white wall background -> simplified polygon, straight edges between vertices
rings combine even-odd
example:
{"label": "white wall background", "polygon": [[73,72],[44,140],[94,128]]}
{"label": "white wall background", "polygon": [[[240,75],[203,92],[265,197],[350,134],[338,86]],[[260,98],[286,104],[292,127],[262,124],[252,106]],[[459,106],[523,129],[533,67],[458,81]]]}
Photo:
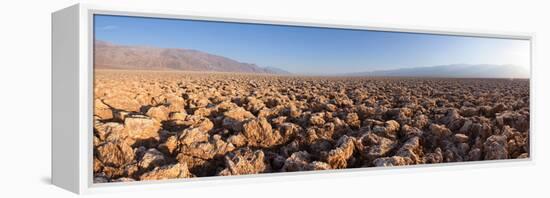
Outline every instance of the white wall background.
{"label": "white wall background", "polygon": [[[548,195],[548,182],[550,162],[549,126],[549,95],[545,85],[549,85],[550,48],[549,7],[544,1],[463,0],[458,1],[424,0],[381,1],[377,2],[338,0],[329,1],[311,0],[271,0],[267,1],[247,0],[216,1],[212,0],[129,0],[107,1],[81,1],[82,2],[150,9],[195,11],[200,12],[289,18],[340,21],[350,24],[375,25],[399,25],[421,27],[452,28],[509,32],[530,32],[536,34],[536,40],[533,76],[536,102],[533,111],[535,125],[532,130],[535,134],[535,165],[476,169],[460,168],[451,170],[438,168],[432,171],[414,171],[401,174],[392,174],[385,171],[378,175],[316,180],[303,180],[282,182],[256,183],[187,189],[154,190],[123,193],[93,195],[108,197],[130,196],[135,197],[192,197],[207,196],[218,197],[232,195],[241,197],[367,197],[374,196],[471,197],[532,197],[538,195]],[[71,197],[75,195],[49,184],[50,176],[50,130],[51,112],[50,97],[51,12],[79,2],[72,0],[3,1],[0,10],[0,60],[0,163],[0,197],[24,196]]]}

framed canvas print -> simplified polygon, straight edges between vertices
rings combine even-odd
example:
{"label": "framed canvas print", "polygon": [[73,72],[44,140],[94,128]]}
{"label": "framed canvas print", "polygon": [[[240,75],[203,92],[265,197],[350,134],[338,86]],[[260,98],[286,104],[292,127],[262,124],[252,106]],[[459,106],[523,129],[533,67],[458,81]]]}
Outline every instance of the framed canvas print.
{"label": "framed canvas print", "polygon": [[52,178],[54,184],[77,193],[123,189],[141,188],[145,185],[182,187],[200,184],[279,179],[290,176],[308,177],[312,175],[338,176],[350,173],[456,165],[468,168],[497,165],[501,163],[523,163],[532,161],[531,100],[530,78],[532,35],[440,30],[425,30],[395,27],[375,27],[315,22],[252,18],[235,18],[224,16],[114,9],[85,5],[76,5],[53,13],[53,65]]}

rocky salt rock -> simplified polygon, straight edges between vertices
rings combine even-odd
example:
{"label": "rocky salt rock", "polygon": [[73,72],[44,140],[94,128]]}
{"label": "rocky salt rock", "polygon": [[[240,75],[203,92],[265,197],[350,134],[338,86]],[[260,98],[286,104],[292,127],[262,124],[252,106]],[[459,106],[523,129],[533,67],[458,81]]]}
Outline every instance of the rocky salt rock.
{"label": "rocky salt rock", "polygon": [[466,120],[464,123],[464,124],[459,130],[460,133],[465,133],[463,134],[469,133],[470,130],[472,126],[473,122],[470,120]]}
{"label": "rocky salt rock", "polygon": [[212,113],[213,109],[211,108],[206,108],[203,107],[196,109],[193,113],[194,116],[207,117],[209,117]]}
{"label": "rocky salt rock", "polygon": [[347,163],[350,157],[352,157],[355,146],[354,144],[355,140],[351,137],[344,135],[338,140],[336,149],[330,151],[328,154],[327,160],[328,164],[330,164],[332,168],[345,168],[347,167]]}
{"label": "rocky salt rock", "polygon": [[232,102],[228,101],[224,101],[220,103],[215,106],[216,109],[220,112],[225,112],[230,110],[233,109],[239,108],[240,107],[236,104]]}
{"label": "rocky salt rock", "polygon": [[332,118],[332,119],[330,123],[326,123],[324,126],[323,124],[323,128],[327,126],[327,124],[332,124],[334,125],[335,129],[346,129],[348,125],[342,120],[337,117],[336,117]]}
{"label": "rocky salt rock", "polygon": [[210,119],[200,116],[192,115],[188,115],[183,121],[179,121],[175,123],[178,124],[188,127],[197,128],[198,128],[204,131],[208,131],[212,129],[213,129],[214,125]]}
{"label": "rocky salt rock", "polygon": [[185,178],[189,178],[194,176],[190,173],[186,164],[176,163],[176,164],[161,166],[163,167],[157,167],[150,171],[143,174],[138,178],[141,180],[161,180],[170,179]]}
{"label": "rocky salt rock", "polygon": [[303,113],[300,111],[301,110],[297,108],[296,105],[292,104],[289,107],[289,116],[292,118],[296,118],[301,117],[299,116]]}
{"label": "rocky salt rock", "polygon": [[166,161],[166,159],[162,153],[156,149],[152,148],[148,150],[147,150],[141,159],[138,164],[140,168],[144,169],[148,169],[152,167],[157,167],[163,165]]}
{"label": "rocky salt rock", "polygon": [[521,136],[521,133],[514,128],[513,128],[508,125],[504,125],[502,128],[502,130],[501,135],[505,135],[509,139],[513,138],[515,136]]}
{"label": "rocky salt rock", "polygon": [[469,137],[464,134],[458,134],[460,133],[454,135],[454,139],[456,142],[463,143],[467,142],[469,139]]}
{"label": "rocky salt rock", "polygon": [[287,122],[280,124],[278,128],[277,129],[280,133],[283,138],[286,141],[291,138],[292,138],[298,134],[302,131],[302,127],[296,124],[288,122]]}
{"label": "rocky salt rock", "polygon": [[337,129],[334,123],[330,122],[328,123],[326,123],[322,128],[312,127],[307,128],[307,131],[313,131],[318,138],[332,139],[333,136]]}
{"label": "rocky salt rock", "polygon": [[314,114],[316,115],[312,115],[309,120],[309,124],[313,126],[321,126],[326,123],[325,122],[324,118],[324,114]]}
{"label": "rocky salt rock", "polygon": [[388,120],[384,125],[388,131],[389,131],[394,134],[395,134],[395,132],[399,131],[400,127],[398,122],[394,120]]}
{"label": "rocky salt rock", "polygon": [[508,159],[508,149],[507,140],[506,136],[500,135],[493,135],[488,138],[487,139],[483,144],[484,154],[485,152],[484,159],[486,160],[507,159]]}
{"label": "rocky salt rock", "polygon": [[258,112],[265,107],[265,105],[263,101],[253,97],[247,97],[247,110],[256,113]]}
{"label": "rocky salt rock", "polygon": [[338,106],[340,106],[344,108],[348,107],[352,107],[353,105],[353,101],[350,99],[346,97],[344,98],[340,98],[337,100],[330,100],[332,101]]}
{"label": "rocky salt rock", "polygon": [[452,109],[448,109],[444,117],[442,117],[439,121],[444,124],[448,126],[453,125],[453,123],[461,118],[461,116],[458,110],[454,108],[450,108]]}
{"label": "rocky salt rock", "polygon": [[360,144],[358,147],[359,150],[362,151],[362,155],[371,160],[377,158],[384,156],[392,150],[397,146],[397,142],[393,140],[389,139],[385,137],[382,137],[372,133],[368,133],[368,134],[362,137],[361,136]]}
{"label": "rocky salt rock", "polygon": [[300,140],[296,139],[288,143],[280,148],[279,149],[279,153],[284,156],[290,156],[291,154],[300,150],[300,144],[301,144]]}
{"label": "rocky salt rock", "polygon": [[145,153],[147,150],[147,148],[143,146],[138,146],[140,147],[134,148],[134,150],[135,158],[138,159],[142,158]]}
{"label": "rocky salt rock", "polygon": [[468,154],[468,160],[471,161],[476,161],[481,160],[481,149],[477,148],[473,148],[475,149],[471,149]]}
{"label": "rocky salt rock", "polygon": [[180,153],[181,154],[178,154],[176,158],[178,162],[183,164],[187,164],[188,168],[189,168],[190,172],[197,176],[211,176],[216,174],[218,170],[217,170],[221,164],[219,161],[215,160],[207,160],[196,157],[191,156]]}
{"label": "rocky salt rock", "polygon": [[113,110],[113,120],[119,122],[123,122],[126,118],[131,116],[132,113],[127,111],[119,110]]}
{"label": "rocky salt rock", "polygon": [[149,108],[146,114],[148,116],[157,120],[158,121],[164,121],[168,119],[169,110],[167,107],[163,106],[159,106],[157,107],[153,107]]}
{"label": "rocky salt rock", "polygon": [[314,161],[312,162],[308,165],[308,169],[311,170],[330,170],[331,168],[331,166],[327,163],[318,161]]}
{"label": "rocky salt rock", "polygon": [[178,139],[179,144],[187,145],[191,145],[193,143],[200,142],[204,142],[208,141],[209,136],[207,132],[202,130],[199,128],[190,128],[183,130],[179,135],[177,139]]}
{"label": "rocky salt rock", "polygon": [[389,120],[384,123],[384,127],[380,126],[377,126],[373,127],[373,132],[380,136],[383,136],[388,138],[395,139],[397,135],[397,133],[400,129],[400,127],[399,123],[394,120]]}
{"label": "rocky salt rock", "polygon": [[311,155],[306,151],[300,151],[298,152],[293,152],[291,156],[286,159],[283,166],[282,171],[288,172],[303,171],[310,170],[309,162],[310,162]]}
{"label": "rocky salt rock", "polygon": [[224,118],[222,124],[225,128],[230,129],[234,131],[241,131],[243,122],[246,120],[255,118],[255,116],[241,107],[233,109],[232,109],[224,113]]}
{"label": "rocky salt rock", "polygon": [[134,160],[134,153],[131,147],[124,143],[120,142],[107,142],[97,148],[97,154],[98,160],[100,160],[104,165],[114,167],[120,167],[129,163]]}
{"label": "rocky salt rock", "polygon": [[318,155],[322,153],[326,153],[330,152],[331,149],[333,149],[332,141],[322,138],[318,138],[313,140],[309,140],[310,142],[308,143],[310,150],[311,151],[313,155]]}
{"label": "rocky salt rock", "polygon": [[[106,182],[114,182],[131,178],[139,181],[141,175],[165,164],[179,163],[186,164],[191,174],[198,176],[212,176],[227,168],[225,157],[236,151],[232,147],[243,148],[249,146],[253,153],[258,150],[264,153],[265,171],[234,171],[235,174],[251,172],[281,172],[286,163],[288,171],[334,169],[333,165],[345,160],[327,160],[331,154],[344,146],[337,141],[343,137],[357,138],[353,152],[342,167],[392,166],[397,165],[481,160],[498,157],[506,143],[507,159],[529,157],[529,80],[497,81],[491,80],[433,79],[429,80],[403,79],[368,80],[356,79],[292,78],[269,76],[222,74],[177,74],[172,72],[151,74],[146,72],[98,71],[96,75],[96,89],[93,93],[99,103],[94,108],[94,176]],[[123,143],[134,148],[134,159],[119,166],[104,164],[100,159],[98,149],[109,142]],[[151,143],[131,138],[124,124],[126,118],[141,118],[154,120],[161,125]],[[265,143],[259,137],[255,144],[268,147],[248,145],[248,138],[244,134],[243,124],[250,123],[253,133],[261,137],[264,130],[259,117],[265,118],[272,127],[271,132],[282,137],[275,144]],[[166,160],[164,164],[140,168],[140,162],[152,147],[160,151]],[[147,110],[166,105],[171,116],[165,121]],[[123,103],[135,99],[138,103],[132,108],[117,108],[116,101],[108,100],[117,97]],[[231,121],[225,114],[240,112],[254,115]],[[394,137],[385,122],[392,119],[400,124]],[[233,159],[234,165],[247,162],[252,158]],[[310,123],[310,118],[319,115],[323,121]],[[198,133],[182,135],[184,130],[196,129]],[[506,140],[493,140],[492,135],[505,136]],[[354,113],[358,116],[361,124],[357,129]],[[309,153],[309,157],[303,157],[302,151]],[[176,100],[180,105],[172,105]]]}
{"label": "rocky salt rock", "polygon": [[229,136],[231,137],[227,138],[227,141],[237,147],[241,147],[246,145],[247,143],[247,139],[242,133],[238,133],[240,134]]}
{"label": "rocky salt rock", "polygon": [[478,115],[479,111],[479,109],[474,107],[462,107],[460,110],[460,115],[464,116],[465,117],[469,117],[473,116]]}
{"label": "rocky salt rock", "polygon": [[413,126],[417,128],[421,129],[427,126],[430,122],[429,118],[425,115],[420,115],[413,118]]}
{"label": "rocky salt rock", "polygon": [[286,112],[289,110],[284,107],[284,106],[281,105],[270,108],[264,108],[258,112],[258,116],[256,117],[272,118],[278,116],[282,116],[282,115],[286,116],[290,113]]}
{"label": "rocky salt rock", "polygon": [[267,157],[269,160],[272,171],[277,172],[279,172],[282,168],[284,165],[284,161],[285,163],[286,158],[276,153],[268,152]]}
{"label": "rocky salt rock", "polygon": [[422,160],[421,158],[422,152],[422,148],[420,144],[420,138],[418,137],[413,137],[409,139],[397,150],[397,151],[395,155],[398,156],[410,159],[411,163],[418,163]]}
{"label": "rocky salt rock", "polygon": [[388,111],[387,110],[387,115],[393,117],[402,117],[400,118],[411,117],[413,113],[413,112],[410,108],[394,108]]}
{"label": "rocky salt rock", "polygon": [[278,117],[271,119],[271,124],[272,122],[273,126],[277,126],[282,124],[286,122],[287,118],[287,116],[278,116]]}
{"label": "rocky salt rock", "polygon": [[402,137],[406,138],[407,139],[414,137],[419,137],[423,135],[424,133],[423,131],[415,127],[412,127],[408,125],[404,125],[401,130]]}
{"label": "rocky salt rock", "polygon": [[485,106],[480,106],[479,109],[479,113],[484,116],[486,117],[490,117],[494,116],[494,112],[492,112],[492,107],[484,105]]}
{"label": "rocky salt rock", "polygon": [[347,113],[345,120],[348,125],[353,128],[358,129],[361,125],[361,121],[360,123],[359,116],[356,114],[358,113],[349,113],[348,115]]}
{"label": "rocky salt rock", "polygon": [[226,176],[229,175],[234,175],[255,174],[265,172],[269,169],[269,165],[266,163],[265,158],[264,152],[261,150],[253,150],[249,148],[242,148],[225,156],[225,164],[226,168],[219,172],[218,175]]}
{"label": "rocky salt rock", "polygon": [[456,146],[458,151],[458,155],[461,156],[462,159],[466,159],[462,156],[465,156],[465,158],[468,154],[469,149],[470,151],[470,147],[468,143],[458,143]]}
{"label": "rocky salt rock", "polygon": [[378,158],[373,161],[373,165],[377,167],[385,167],[398,166],[409,165],[413,164],[413,162],[410,158],[406,157],[396,156],[391,156],[393,157],[388,157]]}
{"label": "rocky salt rock", "polygon": [[133,164],[126,165],[123,169],[124,171],[121,176],[126,177],[134,177],[138,175],[139,170],[140,170],[138,165],[136,164],[138,163],[131,163]]}
{"label": "rocky salt rock", "polygon": [[187,100],[188,104],[187,104],[189,108],[198,108],[205,107],[211,102],[206,98],[197,98],[193,97],[195,98],[189,98],[191,99]]}
{"label": "rocky salt rock", "polygon": [[180,147],[180,153],[191,156],[203,159],[211,159],[217,156],[222,156],[226,153],[234,150],[235,148],[233,144],[223,141],[219,135],[214,135],[207,141],[200,141],[183,144]]}
{"label": "rocky salt rock", "polygon": [[94,135],[93,138],[92,143],[94,147],[96,147],[100,145],[101,141],[98,137]]}
{"label": "rocky salt rock", "polygon": [[529,128],[529,116],[527,115],[523,115],[519,113],[506,111],[507,112],[499,113],[496,116],[497,125],[501,126],[508,125],[520,131],[527,131]]}
{"label": "rocky salt rock", "polygon": [[336,112],[337,110],[337,109],[336,105],[332,104],[325,104],[325,110],[326,110],[330,112]]}
{"label": "rocky salt rock", "polygon": [[158,134],[160,127],[160,123],[150,118],[146,117],[129,117],[131,118],[126,118],[124,121],[124,127],[126,132],[130,138],[137,140],[157,139],[159,138],[159,134]]}
{"label": "rocky salt rock", "polygon": [[128,135],[124,129],[124,127],[122,124],[115,122],[108,122],[103,124],[99,123],[95,125],[95,130],[96,134],[100,140],[111,141],[123,141]]}
{"label": "rocky salt rock", "polygon": [[519,132],[513,128],[512,128],[507,125],[505,125],[502,130],[501,136],[502,134],[508,138],[508,151],[510,158],[516,158],[523,153],[527,152],[529,149],[526,134]]}
{"label": "rocky salt rock", "polygon": [[125,167],[118,167],[104,166],[101,173],[106,177],[109,179],[116,178],[124,176],[125,171]]}
{"label": "rocky salt rock", "polygon": [[123,177],[119,178],[112,180],[112,182],[131,182],[135,181],[134,179],[126,177]]}
{"label": "rocky salt rock", "polygon": [[507,106],[502,103],[499,103],[495,105],[491,110],[492,113],[499,113],[507,109]]}
{"label": "rocky salt rock", "polygon": [[102,119],[104,120],[113,118],[113,113],[110,107],[108,106],[99,99],[95,99],[94,102],[94,115],[98,116]]}
{"label": "rocky salt rock", "polygon": [[96,173],[100,172],[103,166],[103,164],[95,157],[94,156],[93,165],[93,172]]}
{"label": "rocky salt rock", "polygon": [[363,122],[363,126],[367,127],[371,127],[376,126],[384,125],[384,122],[372,119],[365,119]]}
{"label": "rocky salt rock", "polygon": [[188,114],[184,111],[180,112],[174,112],[170,113],[169,118],[171,120],[185,120],[185,119],[187,115]]}
{"label": "rocky salt rock", "polygon": [[244,123],[243,128],[243,134],[247,139],[247,141],[250,146],[265,147],[269,147],[276,144],[281,138],[281,135],[277,132],[272,130],[272,127],[263,116],[262,118],[250,120]]}
{"label": "rocky salt rock", "polygon": [[429,127],[432,134],[440,138],[445,137],[447,137],[451,135],[452,133],[450,130],[443,125],[433,124],[431,124],[430,127]]}
{"label": "rocky salt rock", "polygon": [[493,133],[492,126],[486,123],[475,123],[471,125],[470,131],[473,137],[478,137],[478,136],[483,139],[485,139],[492,135]]}
{"label": "rocky salt rock", "polygon": [[441,149],[440,148],[436,148],[433,153],[427,153],[424,157],[423,159],[424,163],[430,164],[435,163],[439,163],[443,162],[443,154]]}
{"label": "rocky salt rock", "polygon": [[177,148],[178,144],[178,140],[176,136],[171,136],[167,138],[166,141],[159,145],[159,150],[166,153],[170,155],[174,154],[174,152]]}
{"label": "rocky salt rock", "polygon": [[104,103],[109,106],[115,109],[133,112],[139,112],[141,107],[141,104],[136,100],[129,97],[123,96],[115,96],[117,97],[108,98],[103,100]]}
{"label": "rocky salt rock", "polygon": [[[460,153],[459,149],[455,146],[447,146],[443,153],[443,158],[444,162],[460,162],[464,160],[462,157],[463,156],[458,153]],[[458,145],[460,145],[459,143]]]}
{"label": "rocky salt rock", "polygon": [[168,107],[168,111],[171,112],[178,112],[183,110],[185,106],[185,102],[183,98],[175,95],[169,95],[171,96],[167,97]]}

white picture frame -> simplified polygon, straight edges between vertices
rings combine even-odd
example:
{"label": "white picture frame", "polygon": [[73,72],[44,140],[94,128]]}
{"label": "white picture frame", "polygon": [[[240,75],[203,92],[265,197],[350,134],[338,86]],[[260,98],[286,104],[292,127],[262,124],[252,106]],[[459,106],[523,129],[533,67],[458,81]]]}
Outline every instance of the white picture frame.
{"label": "white picture frame", "polygon": [[[93,15],[98,14],[185,19],[196,19],[214,21],[236,22],[319,27],[420,33],[497,38],[520,39],[530,40],[531,46],[531,69],[533,65],[533,47],[535,38],[534,34],[526,33],[508,33],[472,30],[459,30],[453,29],[405,27],[379,24],[373,25],[352,25],[348,23],[335,21],[319,21],[304,19],[293,19],[271,18],[248,16],[228,16],[224,15],[162,10],[139,10],[122,8],[104,7],[96,5],[78,4],[52,13],[52,184],[75,193],[84,194],[102,192],[127,191],[143,189],[187,188],[216,185],[233,185],[262,182],[283,182],[287,180],[363,176],[375,174],[398,174],[414,171],[432,171],[433,169],[452,170],[474,168],[488,168],[500,166],[522,166],[533,164],[535,154],[533,150],[535,141],[533,119],[530,120],[530,154],[528,159],[517,159],[419,165],[381,168],[362,168],[339,170],[265,174],[224,177],[214,177],[153,181],[118,183],[94,184],[92,172],[93,162],[92,145],[93,125],[92,121],[93,103]],[[535,112],[533,97],[530,97],[531,118]],[[530,89],[530,96],[534,96],[533,92],[534,88],[531,74]]]}

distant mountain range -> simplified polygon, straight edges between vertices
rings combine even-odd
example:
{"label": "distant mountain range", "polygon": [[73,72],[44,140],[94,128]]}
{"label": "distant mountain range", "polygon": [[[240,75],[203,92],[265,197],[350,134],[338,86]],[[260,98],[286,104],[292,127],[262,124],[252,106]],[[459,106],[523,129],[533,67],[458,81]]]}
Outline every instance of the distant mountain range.
{"label": "distant mountain range", "polygon": [[387,70],[380,70],[369,72],[364,72],[349,74],[347,75],[356,76],[377,76],[400,77],[445,77],[468,78],[529,78],[529,70],[522,67],[511,65],[500,65],[480,64],[476,65],[468,64],[454,64],[452,65],[447,65],[424,67],[407,68]]}
{"label": "distant mountain range", "polygon": [[[253,64],[239,62],[230,58],[190,49],[168,48],[162,48],[143,46],[137,46],[119,45],[103,41],[97,40],[95,42],[94,56],[95,68],[102,69],[129,69],[154,70],[206,71],[269,74],[286,75],[292,75],[292,73],[276,67],[263,67]],[[455,64],[449,65],[407,68],[386,70],[380,70],[365,72],[340,74],[346,76],[376,76],[399,77],[446,77],[469,78],[529,78],[529,73],[528,69],[512,65],[468,64]]]}
{"label": "distant mountain range", "polygon": [[235,60],[221,56],[190,49],[162,48],[142,46],[133,46],[119,45],[103,41],[95,40],[94,57],[95,68],[102,69],[130,69],[153,70],[171,70],[194,71],[209,71],[226,72],[249,73],[282,74],[291,74],[288,72],[279,68],[269,67],[261,67],[254,64],[239,62]]}

